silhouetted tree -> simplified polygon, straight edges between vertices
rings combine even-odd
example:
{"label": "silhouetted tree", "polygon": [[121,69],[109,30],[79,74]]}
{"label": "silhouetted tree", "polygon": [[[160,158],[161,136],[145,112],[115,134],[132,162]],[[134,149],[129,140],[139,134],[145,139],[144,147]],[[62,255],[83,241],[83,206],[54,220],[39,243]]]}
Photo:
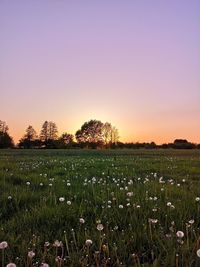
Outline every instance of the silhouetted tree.
{"label": "silhouetted tree", "polygon": [[51,144],[52,146],[53,141],[57,139],[57,134],[58,132],[57,127],[55,123],[50,121],[51,122],[45,121],[43,125],[42,126],[41,132],[40,135],[40,140],[47,146],[49,144]]}
{"label": "silhouetted tree", "polygon": [[103,140],[106,147],[108,147],[112,142],[113,128],[111,124],[107,122],[103,124],[102,131]]}
{"label": "silhouetted tree", "polygon": [[64,133],[63,133],[59,139],[60,140],[66,145],[73,143],[74,139],[74,136],[72,134]]}
{"label": "silhouetted tree", "polygon": [[10,148],[14,147],[14,143],[12,138],[8,133],[8,127],[6,123],[6,122],[0,120],[0,148]]}
{"label": "silhouetted tree", "polygon": [[116,145],[119,140],[119,133],[117,128],[116,127],[112,127],[112,135],[111,142]]}
{"label": "silhouetted tree", "polygon": [[37,134],[35,130],[32,126],[29,125],[27,129],[26,128],[26,133],[24,137],[29,140],[32,141],[33,141],[37,138]]}
{"label": "silhouetted tree", "polygon": [[4,133],[8,132],[8,127],[5,121],[1,121],[0,119],[0,132]]}
{"label": "silhouetted tree", "polygon": [[113,146],[112,147],[116,145],[119,139],[118,130],[109,123],[108,122],[104,123],[98,120],[91,120],[87,122],[86,122],[82,125],[81,129],[77,131],[75,135],[76,137],[77,142],[81,145],[85,145],[94,148],[98,146],[103,147],[101,146],[109,147]]}
{"label": "silhouetted tree", "polygon": [[81,129],[76,132],[75,136],[78,143],[84,143],[93,147],[94,146],[100,145],[103,144],[103,124],[101,121],[97,120],[91,120],[89,121],[84,123],[81,127]]}
{"label": "silhouetted tree", "polygon": [[174,142],[174,144],[186,144],[189,142],[185,139],[175,139]]}
{"label": "silhouetted tree", "polygon": [[117,145],[119,138],[118,130],[114,127],[111,125],[112,124],[107,122],[103,124],[102,131],[103,140],[104,144],[106,147],[110,147],[112,145],[113,148],[113,145]]}
{"label": "silhouetted tree", "polygon": [[191,149],[195,148],[195,144],[192,143],[187,141],[186,139],[178,139],[174,140],[174,142],[171,147],[173,148],[180,149]]}
{"label": "silhouetted tree", "polygon": [[59,137],[59,139],[57,141],[57,148],[69,148],[73,147],[75,143],[74,142],[74,136],[72,134],[64,133]]}
{"label": "silhouetted tree", "polygon": [[36,146],[37,148],[38,146],[37,134],[33,127],[29,125],[27,129],[26,128],[26,133],[23,138],[20,139],[18,146],[23,148],[31,148]]}

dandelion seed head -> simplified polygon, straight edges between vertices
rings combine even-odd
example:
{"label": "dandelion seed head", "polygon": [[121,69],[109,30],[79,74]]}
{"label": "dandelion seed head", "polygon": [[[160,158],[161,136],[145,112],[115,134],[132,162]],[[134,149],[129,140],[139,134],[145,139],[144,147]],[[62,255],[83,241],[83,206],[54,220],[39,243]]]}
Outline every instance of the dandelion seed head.
{"label": "dandelion seed head", "polygon": [[28,257],[31,258],[33,258],[35,255],[34,251],[29,251],[28,253]]}
{"label": "dandelion seed head", "polygon": [[82,225],[83,224],[85,223],[85,219],[81,218],[80,217],[79,221]]}
{"label": "dandelion seed head", "polygon": [[87,239],[85,242],[85,245],[88,246],[92,245],[92,243],[93,243],[91,239]]}
{"label": "dandelion seed head", "polygon": [[104,228],[103,223],[102,225],[101,223],[97,225],[97,229],[98,231],[102,231]]}
{"label": "dandelion seed head", "polygon": [[197,256],[200,257],[200,250],[199,248],[196,252]]}
{"label": "dandelion seed head", "polygon": [[14,263],[9,263],[5,266],[8,267],[16,267],[16,264]]}
{"label": "dandelion seed head", "polygon": [[65,198],[64,197],[60,197],[59,200],[60,202],[64,202],[65,200]]}
{"label": "dandelion seed head", "polygon": [[177,230],[176,235],[178,238],[183,238],[184,236],[184,232],[180,231],[178,231]]}
{"label": "dandelion seed head", "polygon": [[8,243],[6,241],[2,241],[0,244],[0,249],[4,249],[8,247]]}

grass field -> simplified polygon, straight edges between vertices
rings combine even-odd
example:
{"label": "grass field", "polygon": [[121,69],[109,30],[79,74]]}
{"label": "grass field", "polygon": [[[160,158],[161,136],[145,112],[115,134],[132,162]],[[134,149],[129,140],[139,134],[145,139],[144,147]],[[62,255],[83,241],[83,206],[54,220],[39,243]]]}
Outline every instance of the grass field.
{"label": "grass field", "polygon": [[200,150],[113,150],[89,150],[0,150],[0,255],[2,267],[11,262],[15,263],[17,267],[32,266],[59,266],[94,266],[98,267],[115,266],[137,266],[196,267],[200,266],[200,249],[200,200]]}

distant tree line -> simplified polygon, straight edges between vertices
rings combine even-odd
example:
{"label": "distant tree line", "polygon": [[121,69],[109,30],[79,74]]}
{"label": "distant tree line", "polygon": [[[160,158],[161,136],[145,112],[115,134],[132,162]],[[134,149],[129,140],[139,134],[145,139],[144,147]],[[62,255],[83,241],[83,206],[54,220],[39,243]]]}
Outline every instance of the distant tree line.
{"label": "distant tree line", "polygon": [[59,136],[58,137],[58,132],[57,127],[55,123],[51,121],[46,121],[43,123],[39,136],[31,125],[27,127],[25,135],[20,139],[18,145],[19,148],[78,148],[104,148],[104,147],[108,148],[116,146],[119,139],[118,130],[109,123],[108,122],[104,123],[98,120],[91,120],[84,123],[79,130],[75,133],[75,136],[71,134],[66,132]]}
{"label": "distant tree line", "polygon": [[26,149],[35,148],[63,148],[61,149],[70,148],[117,148],[138,149],[142,148],[149,149],[155,149],[159,148],[166,149],[170,148],[177,149],[200,149],[200,144],[195,144],[188,141],[184,139],[177,139],[172,143],[165,144],[159,145],[153,142],[147,143],[134,142],[124,143],[119,141],[119,134],[118,129],[108,122],[104,123],[99,120],[91,120],[84,123],[81,128],[76,131],[75,135],[66,132],[59,136],[57,127],[55,123],[51,121],[45,121],[42,126],[40,133],[38,135],[33,126],[29,125],[26,130],[24,136],[21,138],[16,146],[14,144],[13,139],[8,132],[9,128],[6,122],[0,120],[0,148],[22,148]]}

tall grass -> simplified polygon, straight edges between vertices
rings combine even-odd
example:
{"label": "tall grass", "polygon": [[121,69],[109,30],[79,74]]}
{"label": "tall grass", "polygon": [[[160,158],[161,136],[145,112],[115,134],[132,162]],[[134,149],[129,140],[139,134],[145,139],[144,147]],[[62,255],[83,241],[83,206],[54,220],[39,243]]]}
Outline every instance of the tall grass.
{"label": "tall grass", "polygon": [[[197,254],[200,244],[200,198],[200,152],[195,151],[151,150],[127,150],[105,151],[43,150],[17,151],[1,150],[0,155],[0,243],[5,240],[8,244],[8,248],[0,249],[1,257],[1,266],[5,266],[10,262],[14,262],[17,267],[41,266],[45,263],[51,266],[136,266],[146,266],[187,267],[200,266],[200,259]],[[177,234],[178,230],[183,233],[182,238]]]}

